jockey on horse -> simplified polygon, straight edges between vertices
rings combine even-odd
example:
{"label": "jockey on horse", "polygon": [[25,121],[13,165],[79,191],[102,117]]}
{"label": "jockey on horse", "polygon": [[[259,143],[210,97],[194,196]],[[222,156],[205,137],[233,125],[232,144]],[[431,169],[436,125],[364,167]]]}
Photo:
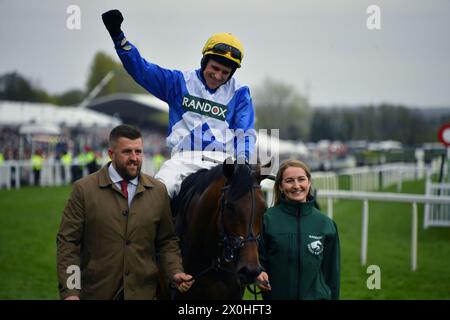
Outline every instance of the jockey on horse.
{"label": "jockey on horse", "polygon": [[[248,87],[238,82],[233,76],[237,68],[240,68],[244,54],[243,46],[235,36],[229,33],[218,33],[211,36],[207,41],[202,50],[201,69],[187,71],[169,70],[143,59],[137,49],[125,36],[121,29],[122,15],[119,10],[111,10],[103,15],[103,20],[114,42],[117,53],[125,68],[135,81],[152,94],[169,105],[169,123],[167,144],[171,151],[171,158],[165,162],[155,176],[165,184],[170,197],[173,199],[179,191],[184,178],[201,169],[209,169],[217,165],[215,162],[202,160],[204,155],[219,161],[223,161],[230,156],[237,159],[239,163],[253,162],[253,154],[256,137],[254,126],[254,110]],[[187,48],[179,50],[183,52]]]}

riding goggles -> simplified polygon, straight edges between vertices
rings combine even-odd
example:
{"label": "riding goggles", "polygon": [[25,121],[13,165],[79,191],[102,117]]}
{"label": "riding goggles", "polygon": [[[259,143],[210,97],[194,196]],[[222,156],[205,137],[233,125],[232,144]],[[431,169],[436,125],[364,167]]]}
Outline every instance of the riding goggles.
{"label": "riding goggles", "polygon": [[209,50],[211,51],[218,54],[223,55],[227,55],[225,54],[230,53],[230,56],[235,59],[240,60],[242,59],[242,55],[241,51],[236,48],[231,46],[224,43],[219,43],[215,45]]}

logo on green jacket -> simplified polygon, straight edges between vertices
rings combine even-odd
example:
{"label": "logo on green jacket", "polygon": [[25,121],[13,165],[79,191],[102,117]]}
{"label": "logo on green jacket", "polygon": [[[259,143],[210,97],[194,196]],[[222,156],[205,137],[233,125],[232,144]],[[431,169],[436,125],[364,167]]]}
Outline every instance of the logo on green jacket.
{"label": "logo on green jacket", "polygon": [[194,112],[199,114],[204,115],[220,120],[225,120],[227,111],[227,106],[208,100],[189,95],[185,95],[182,102],[182,106]]}
{"label": "logo on green jacket", "polygon": [[312,236],[310,235],[309,237],[314,239],[316,240],[312,242],[307,245],[308,249],[312,254],[317,255],[321,254],[323,251],[324,247],[321,241],[322,240],[317,240],[318,238],[320,239],[323,237]]}

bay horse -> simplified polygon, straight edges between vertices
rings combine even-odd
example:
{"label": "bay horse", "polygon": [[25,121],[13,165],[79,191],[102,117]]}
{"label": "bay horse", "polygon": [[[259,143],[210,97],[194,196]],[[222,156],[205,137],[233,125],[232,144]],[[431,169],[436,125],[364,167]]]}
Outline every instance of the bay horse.
{"label": "bay horse", "polygon": [[245,285],[254,283],[262,269],[259,262],[258,245],[262,230],[262,221],[266,206],[265,199],[259,183],[267,176],[261,175],[261,165],[237,164],[229,159],[209,170],[204,169],[189,176],[182,183],[180,193],[173,203],[172,209],[175,216],[177,236],[179,236],[184,268],[186,273],[193,275],[195,281],[189,290],[185,293],[174,292],[173,299],[213,299],[240,300],[243,296]]}

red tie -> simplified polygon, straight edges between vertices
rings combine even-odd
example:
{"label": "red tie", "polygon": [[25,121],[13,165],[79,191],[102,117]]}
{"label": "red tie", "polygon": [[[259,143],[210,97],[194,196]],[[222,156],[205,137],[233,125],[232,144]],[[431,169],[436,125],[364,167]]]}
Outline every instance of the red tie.
{"label": "red tie", "polygon": [[128,198],[128,192],[127,187],[128,185],[128,181],[124,180],[122,180],[121,182],[120,180],[121,190],[122,194],[124,195],[127,200]]}

